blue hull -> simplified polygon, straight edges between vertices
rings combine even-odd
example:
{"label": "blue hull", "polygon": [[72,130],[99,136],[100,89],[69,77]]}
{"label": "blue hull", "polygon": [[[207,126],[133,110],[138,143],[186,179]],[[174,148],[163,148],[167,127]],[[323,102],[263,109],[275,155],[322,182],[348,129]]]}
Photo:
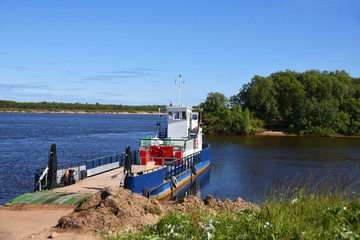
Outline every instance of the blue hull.
{"label": "blue hull", "polygon": [[[187,157],[183,159],[182,164],[178,164],[171,166],[169,165],[165,167],[155,171],[146,174],[135,176],[130,176],[126,178],[125,188],[129,189],[133,192],[141,194],[147,195],[152,198],[155,198],[161,200],[165,199],[169,199],[191,182],[202,174],[210,165],[210,144],[205,144],[203,150],[199,152]],[[173,176],[175,176],[177,180],[177,187],[172,183],[171,178]],[[188,166],[192,166],[193,164],[195,168],[195,171]]]}

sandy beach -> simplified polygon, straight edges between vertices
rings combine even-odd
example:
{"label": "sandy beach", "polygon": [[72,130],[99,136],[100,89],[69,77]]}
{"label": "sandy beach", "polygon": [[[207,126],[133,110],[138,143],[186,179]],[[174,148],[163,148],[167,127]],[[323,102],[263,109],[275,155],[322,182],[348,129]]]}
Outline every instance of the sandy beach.
{"label": "sandy beach", "polygon": [[262,131],[264,132],[258,133],[255,135],[266,136],[299,136],[295,134],[290,134],[286,132],[282,131],[277,131],[267,130]]}

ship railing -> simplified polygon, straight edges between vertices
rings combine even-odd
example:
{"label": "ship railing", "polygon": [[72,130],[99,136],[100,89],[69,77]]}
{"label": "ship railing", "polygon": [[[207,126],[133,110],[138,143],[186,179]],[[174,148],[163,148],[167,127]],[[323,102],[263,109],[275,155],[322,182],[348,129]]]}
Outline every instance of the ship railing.
{"label": "ship railing", "polygon": [[157,165],[157,166],[152,168],[140,171],[132,172],[128,173],[128,177],[129,176],[133,177],[146,174],[156,171],[157,171],[161,169],[167,167],[164,165]]}
{"label": "ship railing", "polygon": [[[122,154],[116,154],[104,157],[94,159],[86,161],[86,168],[87,176],[90,176],[98,174],[107,171],[124,166],[125,160],[125,153],[120,153]],[[135,151],[131,151],[131,154],[132,164],[139,164],[139,150],[133,150]]]}
{"label": "ship railing", "polygon": [[[148,169],[140,171],[134,172],[129,173],[130,176],[136,176],[146,174],[151,172],[156,171],[162,168],[166,167],[166,164],[162,165],[153,165],[155,166]],[[173,157],[139,157],[141,163],[142,161],[142,159],[152,159],[149,161],[147,161],[147,163],[152,162],[156,162],[156,159],[164,159],[164,161],[172,161],[177,158]]]}
{"label": "ship railing", "polygon": [[40,177],[45,170],[47,168],[39,168],[41,169],[37,169],[35,174],[35,178],[34,191],[39,191],[46,187],[47,185],[48,172],[46,172],[44,177],[42,179],[38,185],[36,185],[40,178]]}
{"label": "ship railing", "polygon": [[[56,177],[57,175],[57,177],[56,181],[58,186],[62,186],[64,185],[65,177],[66,170],[70,168],[75,171],[73,176],[75,181],[81,180],[85,178],[86,176],[86,165],[82,165],[78,164],[79,165],[67,167],[62,165],[58,166]],[[38,191],[43,189],[47,186],[48,172],[47,172],[35,190]],[[35,175],[36,182],[37,182],[42,172],[44,172],[45,168],[40,168],[42,169],[37,169]]]}
{"label": "ship railing", "polygon": [[[112,163],[119,162],[119,167],[123,166],[124,165],[125,157],[125,151],[124,153],[116,154],[108,156],[97,158],[89,160],[86,161],[86,169],[88,170],[94,168]],[[139,150],[133,150],[135,151],[131,151],[131,155],[132,163],[135,164],[139,164]]]}
{"label": "ship railing", "polygon": [[[75,170],[75,180],[80,180],[87,176],[91,176],[103,172],[116,168],[124,166],[125,158],[125,153],[121,153],[119,154],[115,154],[103,157],[87,160],[84,165],[70,166],[70,168]],[[140,162],[139,154],[139,150],[131,151],[131,158],[133,164],[139,164]],[[66,171],[69,167],[59,166],[57,176],[58,174],[58,183],[60,177],[64,175]]]}
{"label": "ship railing", "polygon": [[[165,174],[164,178],[165,180],[169,180],[172,176],[176,176],[190,169],[192,165],[196,165],[201,162],[201,152],[198,152],[182,158],[176,159],[173,157],[165,158],[167,157],[150,157],[153,159],[157,159],[172,160],[172,161],[163,165],[158,165],[158,167],[153,167],[153,168],[140,171],[136,172],[129,173],[131,177],[132,176],[136,176],[146,174],[160,169],[166,167],[168,168],[168,172]],[[142,157],[145,158],[147,157]]]}
{"label": "ship railing", "polygon": [[193,145],[193,140],[198,136],[190,136],[192,137],[182,139],[162,138],[156,138],[152,137],[142,138],[140,140],[140,150],[147,149],[151,146],[170,146],[186,148],[189,144],[191,148]]}
{"label": "ship railing", "polygon": [[107,156],[93,159],[89,160],[86,161],[86,169],[89,170],[100,166],[105,165],[110,163],[121,162],[121,155],[123,154],[115,154],[113,155]]}
{"label": "ship railing", "polygon": [[171,176],[177,176],[184,172],[185,172],[191,169],[191,167],[196,165],[201,162],[201,152],[197,152],[195,153],[190,155],[173,161],[167,164],[168,170],[168,171],[165,175],[165,180],[170,180],[171,178]]}
{"label": "ship railing", "polygon": [[141,160],[146,159],[147,159],[147,162],[151,162],[153,161],[157,162],[155,160],[159,159],[161,159],[159,160],[164,159],[164,161],[171,161],[171,162],[177,159],[174,157],[158,157],[148,156],[146,157],[138,157],[140,158],[140,162],[144,162]]}
{"label": "ship railing", "polygon": [[[132,164],[140,164],[139,150],[132,150],[131,152],[131,156]],[[120,167],[123,166],[124,166],[125,160],[125,153],[124,151],[121,155]]]}

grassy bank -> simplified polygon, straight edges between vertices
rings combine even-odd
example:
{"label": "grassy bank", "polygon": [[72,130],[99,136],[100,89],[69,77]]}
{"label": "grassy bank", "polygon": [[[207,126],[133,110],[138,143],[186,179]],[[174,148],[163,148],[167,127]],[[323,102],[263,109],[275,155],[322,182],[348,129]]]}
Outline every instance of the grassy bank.
{"label": "grassy bank", "polygon": [[125,230],[123,234],[116,237],[113,235],[112,239],[360,239],[360,229],[359,225],[360,215],[360,203],[359,199],[352,196],[339,194],[333,195],[320,195],[312,194],[304,196],[300,194],[292,199],[280,199],[269,201],[258,211],[248,209],[226,214],[212,215],[204,214],[196,210],[183,214],[170,214],[160,220],[157,224],[144,227],[139,233],[132,233]]}
{"label": "grassy bank", "polygon": [[276,181],[268,189],[258,210],[247,209],[232,211],[216,211],[211,213],[203,211],[199,208],[193,208],[181,213],[171,213],[165,216],[155,225],[148,225],[136,232],[126,231],[114,236],[103,235],[113,239],[360,239],[360,203],[359,194],[352,191],[359,188],[358,170],[351,174],[337,174],[333,176],[328,175],[323,178],[318,178],[316,172],[307,177],[296,177],[291,180]]}

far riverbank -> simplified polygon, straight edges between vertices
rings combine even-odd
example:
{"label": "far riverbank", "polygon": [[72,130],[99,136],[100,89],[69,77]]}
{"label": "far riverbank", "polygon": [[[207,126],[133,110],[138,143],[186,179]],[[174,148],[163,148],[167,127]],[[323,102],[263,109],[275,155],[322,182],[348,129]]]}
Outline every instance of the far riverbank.
{"label": "far riverbank", "polygon": [[[267,130],[263,130],[265,131],[256,134],[254,135],[263,136],[277,136],[281,137],[288,136],[304,136],[311,137],[311,135],[305,135],[291,134],[287,132],[283,131],[277,131]],[[359,138],[360,136],[349,136],[338,134],[334,135],[329,137],[346,138]]]}
{"label": "far riverbank", "polygon": [[[105,111],[107,112],[95,111],[74,111],[66,110],[56,111],[36,110],[0,110],[0,113],[58,113],[63,114],[61,113],[68,114],[142,114],[140,115],[147,114],[153,114],[151,115],[160,114],[157,112],[149,112],[141,111],[117,112],[113,112]],[[162,114],[166,114],[164,113],[159,113]]]}

